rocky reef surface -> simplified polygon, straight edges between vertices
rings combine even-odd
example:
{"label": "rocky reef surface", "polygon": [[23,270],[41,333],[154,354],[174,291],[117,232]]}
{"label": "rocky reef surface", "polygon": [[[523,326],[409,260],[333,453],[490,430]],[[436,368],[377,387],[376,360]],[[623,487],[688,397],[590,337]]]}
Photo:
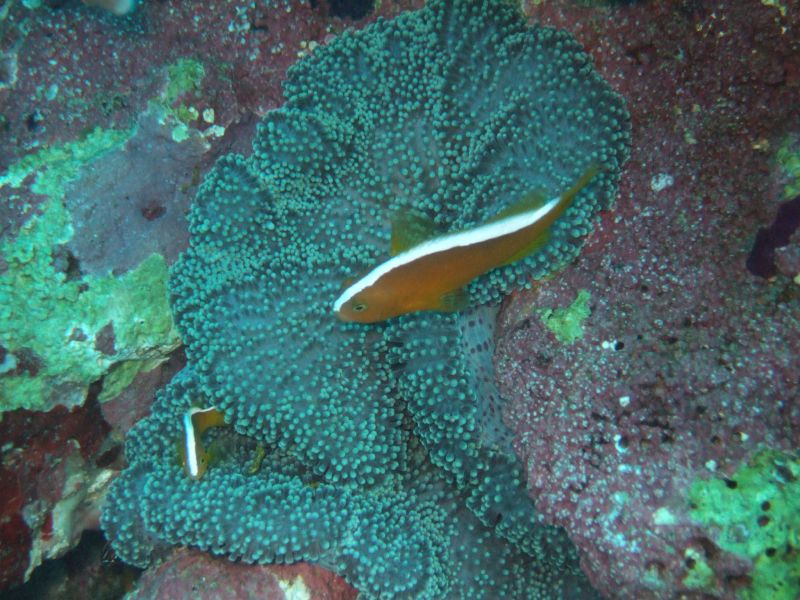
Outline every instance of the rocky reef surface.
{"label": "rocky reef surface", "polygon": [[[613,209],[601,212],[578,258],[550,278],[539,279],[503,300],[492,337],[494,382],[504,402],[500,419],[522,472],[522,484],[542,525],[562,526],[593,586],[605,597],[667,598],[693,594],[719,598],[795,598],[799,584],[797,549],[800,325],[800,241],[794,214],[800,187],[800,16],[790,2],[586,2],[549,0],[519,3],[531,20],[572,32],[601,75],[626,101],[632,124],[631,152]],[[0,395],[3,405],[1,477],[6,494],[0,505],[0,586],[14,586],[29,578],[40,561],[61,556],[78,542],[82,528],[97,526],[100,503],[124,462],[121,441],[134,422],[149,412],[153,395],[185,364],[167,304],[167,268],[188,245],[187,212],[200,182],[220,155],[249,152],[257,120],[282,104],[287,67],[344,31],[418,7],[422,3],[384,2],[357,15],[335,14],[344,2],[142,2],[123,17],[75,2],[10,2],[0,7],[0,305]],[[141,594],[154,594],[160,578],[218,576],[240,566],[191,554],[152,567],[141,581]],[[334,598],[354,593],[326,583],[306,585]],[[90,575],[121,578],[111,566]],[[273,581],[297,581],[298,574],[279,573]],[[99,301],[115,296],[126,311]]]}

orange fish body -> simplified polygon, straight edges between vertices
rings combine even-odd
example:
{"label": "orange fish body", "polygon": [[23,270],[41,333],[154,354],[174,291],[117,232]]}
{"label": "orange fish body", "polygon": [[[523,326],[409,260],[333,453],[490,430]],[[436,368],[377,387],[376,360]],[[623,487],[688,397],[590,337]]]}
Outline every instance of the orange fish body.
{"label": "orange fish body", "polygon": [[203,476],[208,466],[209,456],[202,442],[203,433],[212,427],[221,426],[225,424],[223,413],[213,407],[202,409],[193,407],[184,414],[182,420],[183,434],[178,444],[180,457],[186,474],[193,479],[198,479]]}
{"label": "orange fish body", "polygon": [[[598,172],[597,167],[591,166],[574,186],[561,195],[524,212],[498,218],[486,224],[467,231],[443,235],[417,245],[379,265],[344,290],[334,304],[334,311],[340,320],[366,323],[377,322],[407,313],[419,311],[445,311],[463,309],[467,301],[461,289],[475,278],[497,267],[512,263],[535,251],[546,243],[550,227],[571,203],[577,194]],[[523,200],[528,201],[532,194]]]}

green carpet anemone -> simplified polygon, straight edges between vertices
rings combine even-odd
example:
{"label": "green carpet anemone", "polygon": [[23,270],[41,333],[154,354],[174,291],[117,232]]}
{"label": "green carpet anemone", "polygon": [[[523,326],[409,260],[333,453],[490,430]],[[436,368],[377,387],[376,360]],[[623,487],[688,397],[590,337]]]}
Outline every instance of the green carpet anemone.
{"label": "green carpet anemone", "polygon": [[[497,304],[505,294],[559,268],[577,255],[598,211],[612,204],[630,136],[625,104],[595,72],[586,54],[569,34],[528,24],[509,4],[498,0],[431,0],[426,7],[339,37],[293,66],[285,83],[286,105],[264,116],[254,140],[251,156],[224,156],[204,180],[190,215],[190,246],[172,269],[171,286],[173,313],[186,345],[188,366],[160,393],[151,414],[132,430],[125,450],[130,464],[109,493],[102,523],[117,554],[126,561],[143,567],[171,545],[186,544],[248,563],[315,561],[342,575],[369,598],[588,598],[592,593],[577,564],[577,555],[562,531],[542,524],[529,498],[501,416],[504,402],[494,384],[493,337]],[[603,165],[552,227],[547,245],[534,255],[477,278],[467,287],[468,307],[460,312],[411,314],[372,325],[340,322],[330,309],[343,280],[389,257],[391,216],[407,209],[427,217],[442,231],[460,231],[485,222],[532,189],[554,198],[575,183],[589,164]],[[227,449],[197,481],[186,476],[174,454],[183,415],[193,406],[216,406],[230,426],[208,429],[208,442]],[[268,450],[260,469],[251,469],[259,448]]]}

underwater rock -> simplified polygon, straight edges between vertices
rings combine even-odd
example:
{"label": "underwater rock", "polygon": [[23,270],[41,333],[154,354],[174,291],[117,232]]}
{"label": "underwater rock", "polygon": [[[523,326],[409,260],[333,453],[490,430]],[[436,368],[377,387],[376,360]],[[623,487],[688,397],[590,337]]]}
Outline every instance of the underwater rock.
{"label": "underwater rock", "polygon": [[46,413],[22,409],[6,412],[0,422],[0,438],[3,442],[0,478],[3,494],[0,504],[0,590],[23,583],[43,560],[61,556],[77,544],[85,528],[95,528],[99,525],[100,505],[111,481],[116,474],[111,461],[121,454],[121,443],[110,438],[111,427],[103,420],[96,399],[71,410],[59,406]]}
{"label": "underwater rock", "polygon": [[[796,544],[778,544],[768,555],[767,528],[793,527],[789,509],[778,518],[761,511],[745,481],[760,481],[764,494],[791,500],[791,483],[781,481],[780,471],[795,460],[800,441],[800,305],[790,257],[797,245],[784,247],[782,269],[771,282],[752,275],[745,266],[758,229],[772,223],[791,183],[776,157],[798,116],[797,34],[785,30],[799,15],[782,17],[778,8],[756,3],[729,4],[713,15],[699,3],[677,12],[664,3],[621,8],[610,21],[590,21],[578,3],[556,0],[531,9],[534,16],[550,24],[569,27],[596,56],[601,70],[627,97],[635,130],[631,161],[614,212],[604,215],[579,259],[553,279],[537,282],[532,290],[515,293],[504,305],[498,326],[496,370],[500,392],[514,398],[503,416],[516,433],[513,446],[526,465],[528,489],[540,514],[550,523],[563,525],[582,552],[582,566],[598,590],[610,598],[665,599],[679,596],[796,598],[800,582],[784,565],[797,563]],[[584,289],[590,299],[580,338],[567,346],[547,327],[543,312],[567,309]],[[769,65],[785,65],[786,83],[763,81]],[[731,543],[731,532],[737,529],[755,543],[746,549]],[[697,501],[703,490],[723,493]]]}
{"label": "underwater rock", "polygon": [[195,550],[178,549],[163,562],[145,572],[129,596],[130,600],[174,600],[188,598],[199,600],[225,599],[230,600],[249,600],[256,597],[265,600],[290,600],[294,598],[310,598],[322,600],[354,600],[358,592],[340,578],[321,568],[301,563],[289,566],[266,565],[262,566],[247,565],[213,557]]}

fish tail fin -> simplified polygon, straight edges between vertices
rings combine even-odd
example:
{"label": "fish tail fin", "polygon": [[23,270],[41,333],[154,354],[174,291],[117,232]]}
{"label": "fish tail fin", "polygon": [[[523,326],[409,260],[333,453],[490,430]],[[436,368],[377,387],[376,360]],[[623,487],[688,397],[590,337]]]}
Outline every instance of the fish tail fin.
{"label": "fish tail fin", "polygon": [[[490,219],[489,223],[535,210],[555,200],[555,198],[548,199],[544,189],[535,189],[528,192],[511,205]],[[580,191],[602,170],[598,164],[592,162],[577,181],[559,197],[552,210],[554,214],[559,215],[568,207]]]}
{"label": "fish tail fin", "polygon": [[586,169],[576,182],[567,190],[562,194],[555,209],[556,213],[560,215],[572,202],[579,193],[601,170],[600,164],[592,162]]}
{"label": "fish tail fin", "polygon": [[528,192],[519,199],[487,221],[487,223],[491,223],[513,216],[525,213],[538,208],[545,204],[547,200],[544,190],[540,189],[536,189]]}
{"label": "fish tail fin", "polygon": [[[551,209],[552,219],[556,220],[572,202],[578,194],[601,170],[597,163],[591,163],[575,184],[562,194],[555,206]],[[508,265],[518,261],[542,249],[548,242],[550,238],[549,226],[525,246],[505,261],[502,266]],[[542,192],[536,191],[526,195],[518,205],[531,205],[534,197],[544,198]],[[516,205],[507,210],[516,212]],[[539,201],[539,205],[544,203]]]}

